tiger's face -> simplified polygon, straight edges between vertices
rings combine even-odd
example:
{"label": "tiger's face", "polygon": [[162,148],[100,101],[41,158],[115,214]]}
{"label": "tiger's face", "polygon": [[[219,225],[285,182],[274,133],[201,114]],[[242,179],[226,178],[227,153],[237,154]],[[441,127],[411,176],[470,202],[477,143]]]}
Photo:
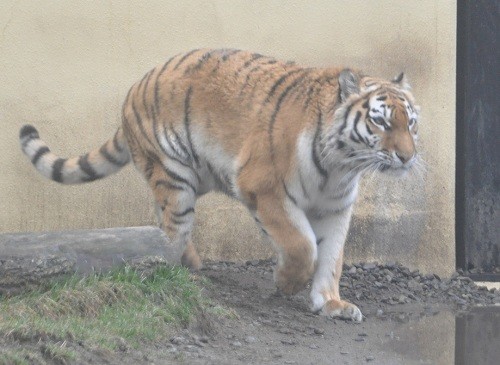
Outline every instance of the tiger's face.
{"label": "tiger's face", "polygon": [[363,171],[376,170],[400,175],[410,170],[415,164],[418,158],[416,147],[418,124],[418,108],[415,104],[404,77],[401,75],[393,81],[389,81],[365,77],[359,81],[355,80],[358,87],[353,89],[336,115],[336,121],[340,122],[337,131],[336,149],[342,149],[347,157],[347,162],[353,167]]}

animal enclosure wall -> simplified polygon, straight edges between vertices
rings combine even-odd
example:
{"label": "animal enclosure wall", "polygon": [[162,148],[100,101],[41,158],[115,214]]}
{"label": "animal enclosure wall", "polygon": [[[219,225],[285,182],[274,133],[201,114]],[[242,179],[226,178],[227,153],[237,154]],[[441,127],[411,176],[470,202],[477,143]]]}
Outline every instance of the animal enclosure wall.
{"label": "animal enclosure wall", "polygon": [[[247,1],[241,0],[187,1],[128,1],[106,2],[70,1],[28,1],[3,0],[0,13],[0,74],[2,78],[0,93],[0,171],[0,232],[35,231],[143,225],[155,223],[151,197],[143,180],[131,166],[108,179],[81,186],[62,186],[41,178],[22,154],[18,145],[18,127],[27,122],[34,124],[53,151],[63,156],[79,154],[99,145],[113,134],[120,121],[121,104],[130,86],[151,68],[177,53],[199,47],[230,47],[246,49],[311,66],[345,65],[360,68],[372,75],[392,77],[405,70],[421,109],[420,148],[429,168],[422,178],[411,176],[403,180],[378,175],[365,181],[356,209],[346,249],[348,261],[400,261],[412,267],[449,274],[455,267],[454,220],[455,112],[455,51],[456,1],[408,1],[404,0],[360,1],[321,0],[315,1]],[[198,205],[195,238],[204,258],[243,259],[268,256],[271,252],[242,206],[225,198],[209,194]]]}

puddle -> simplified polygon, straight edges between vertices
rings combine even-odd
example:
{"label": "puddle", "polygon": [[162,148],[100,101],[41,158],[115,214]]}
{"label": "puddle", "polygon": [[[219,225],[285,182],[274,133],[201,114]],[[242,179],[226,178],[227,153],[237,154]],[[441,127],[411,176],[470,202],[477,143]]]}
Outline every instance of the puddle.
{"label": "puddle", "polygon": [[476,364],[495,365],[500,364],[500,307],[480,307],[462,315],[457,315],[455,325],[455,365],[461,365]]}
{"label": "puddle", "polygon": [[444,310],[430,314],[419,316],[404,314],[392,314],[389,320],[395,323],[394,329],[381,338],[380,351],[397,355],[397,360],[394,364],[471,365],[500,365],[500,307],[476,307],[465,313],[456,314],[448,310]]}

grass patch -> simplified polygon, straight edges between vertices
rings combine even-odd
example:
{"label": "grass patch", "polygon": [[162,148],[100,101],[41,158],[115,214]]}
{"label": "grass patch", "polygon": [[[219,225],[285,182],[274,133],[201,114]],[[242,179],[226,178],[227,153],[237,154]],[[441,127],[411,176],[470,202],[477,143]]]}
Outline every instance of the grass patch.
{"label": "grass patch", "polygon": [[29,360],[28,362],[27,357],[22,350],[18,350],[16,351],[0,352],[0,365],[29,365]]}
{"label": "grass patch", "polygon": [[121,268],[105,275],[95,275],[84,277],[73,276],[52,283],[46,287],[10,298],[0,298],[0,333],[19,342],[48,341],[54,344],[45,346],[44,356],[66,360],[71,360],[73,355],[70,349],[56,344],[68,341],[83,341],[88,344],[113,349],[123,345],[123,340],[132,347],[138,347],[141,343],[165,339],[175,326],[189,323],[196,315],[210,306],[207,300],[203,299],[201,293],[204,282],[197,279],[184,268],[159,266],[146,276],[128,267]]}
{"label": "grass patch", "polygon": [[66,342],[60,343],[55,344],[51,343],[45,344],[41,346],[41,351],[44,357],[56,363],[66,364],[66,363],[77,358],[77,354],[72,350],[66,347]]}

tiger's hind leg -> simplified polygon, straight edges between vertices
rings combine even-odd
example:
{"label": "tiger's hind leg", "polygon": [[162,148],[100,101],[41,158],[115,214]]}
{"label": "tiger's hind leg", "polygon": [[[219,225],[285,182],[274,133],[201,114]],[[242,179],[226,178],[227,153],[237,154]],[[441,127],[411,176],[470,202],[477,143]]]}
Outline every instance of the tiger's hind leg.
{"label": "tiger's hind leg", "polygon": [[194,270],[200,269],[202,265],[201,261],[191,240],[191,235],[194,224],[196,193],[198,183],[195,172],[184,166],[180,167],[174,162],[170,164],[168,160],[165,165],[155,158],[142,158],[134,155],[134,161],[139,169],[143,172],[152,190],[156,205],[160,226],[164,231],[170,240],[171,245],[178,251],[183,251],[182,257],[180,258],[181,264]]}

